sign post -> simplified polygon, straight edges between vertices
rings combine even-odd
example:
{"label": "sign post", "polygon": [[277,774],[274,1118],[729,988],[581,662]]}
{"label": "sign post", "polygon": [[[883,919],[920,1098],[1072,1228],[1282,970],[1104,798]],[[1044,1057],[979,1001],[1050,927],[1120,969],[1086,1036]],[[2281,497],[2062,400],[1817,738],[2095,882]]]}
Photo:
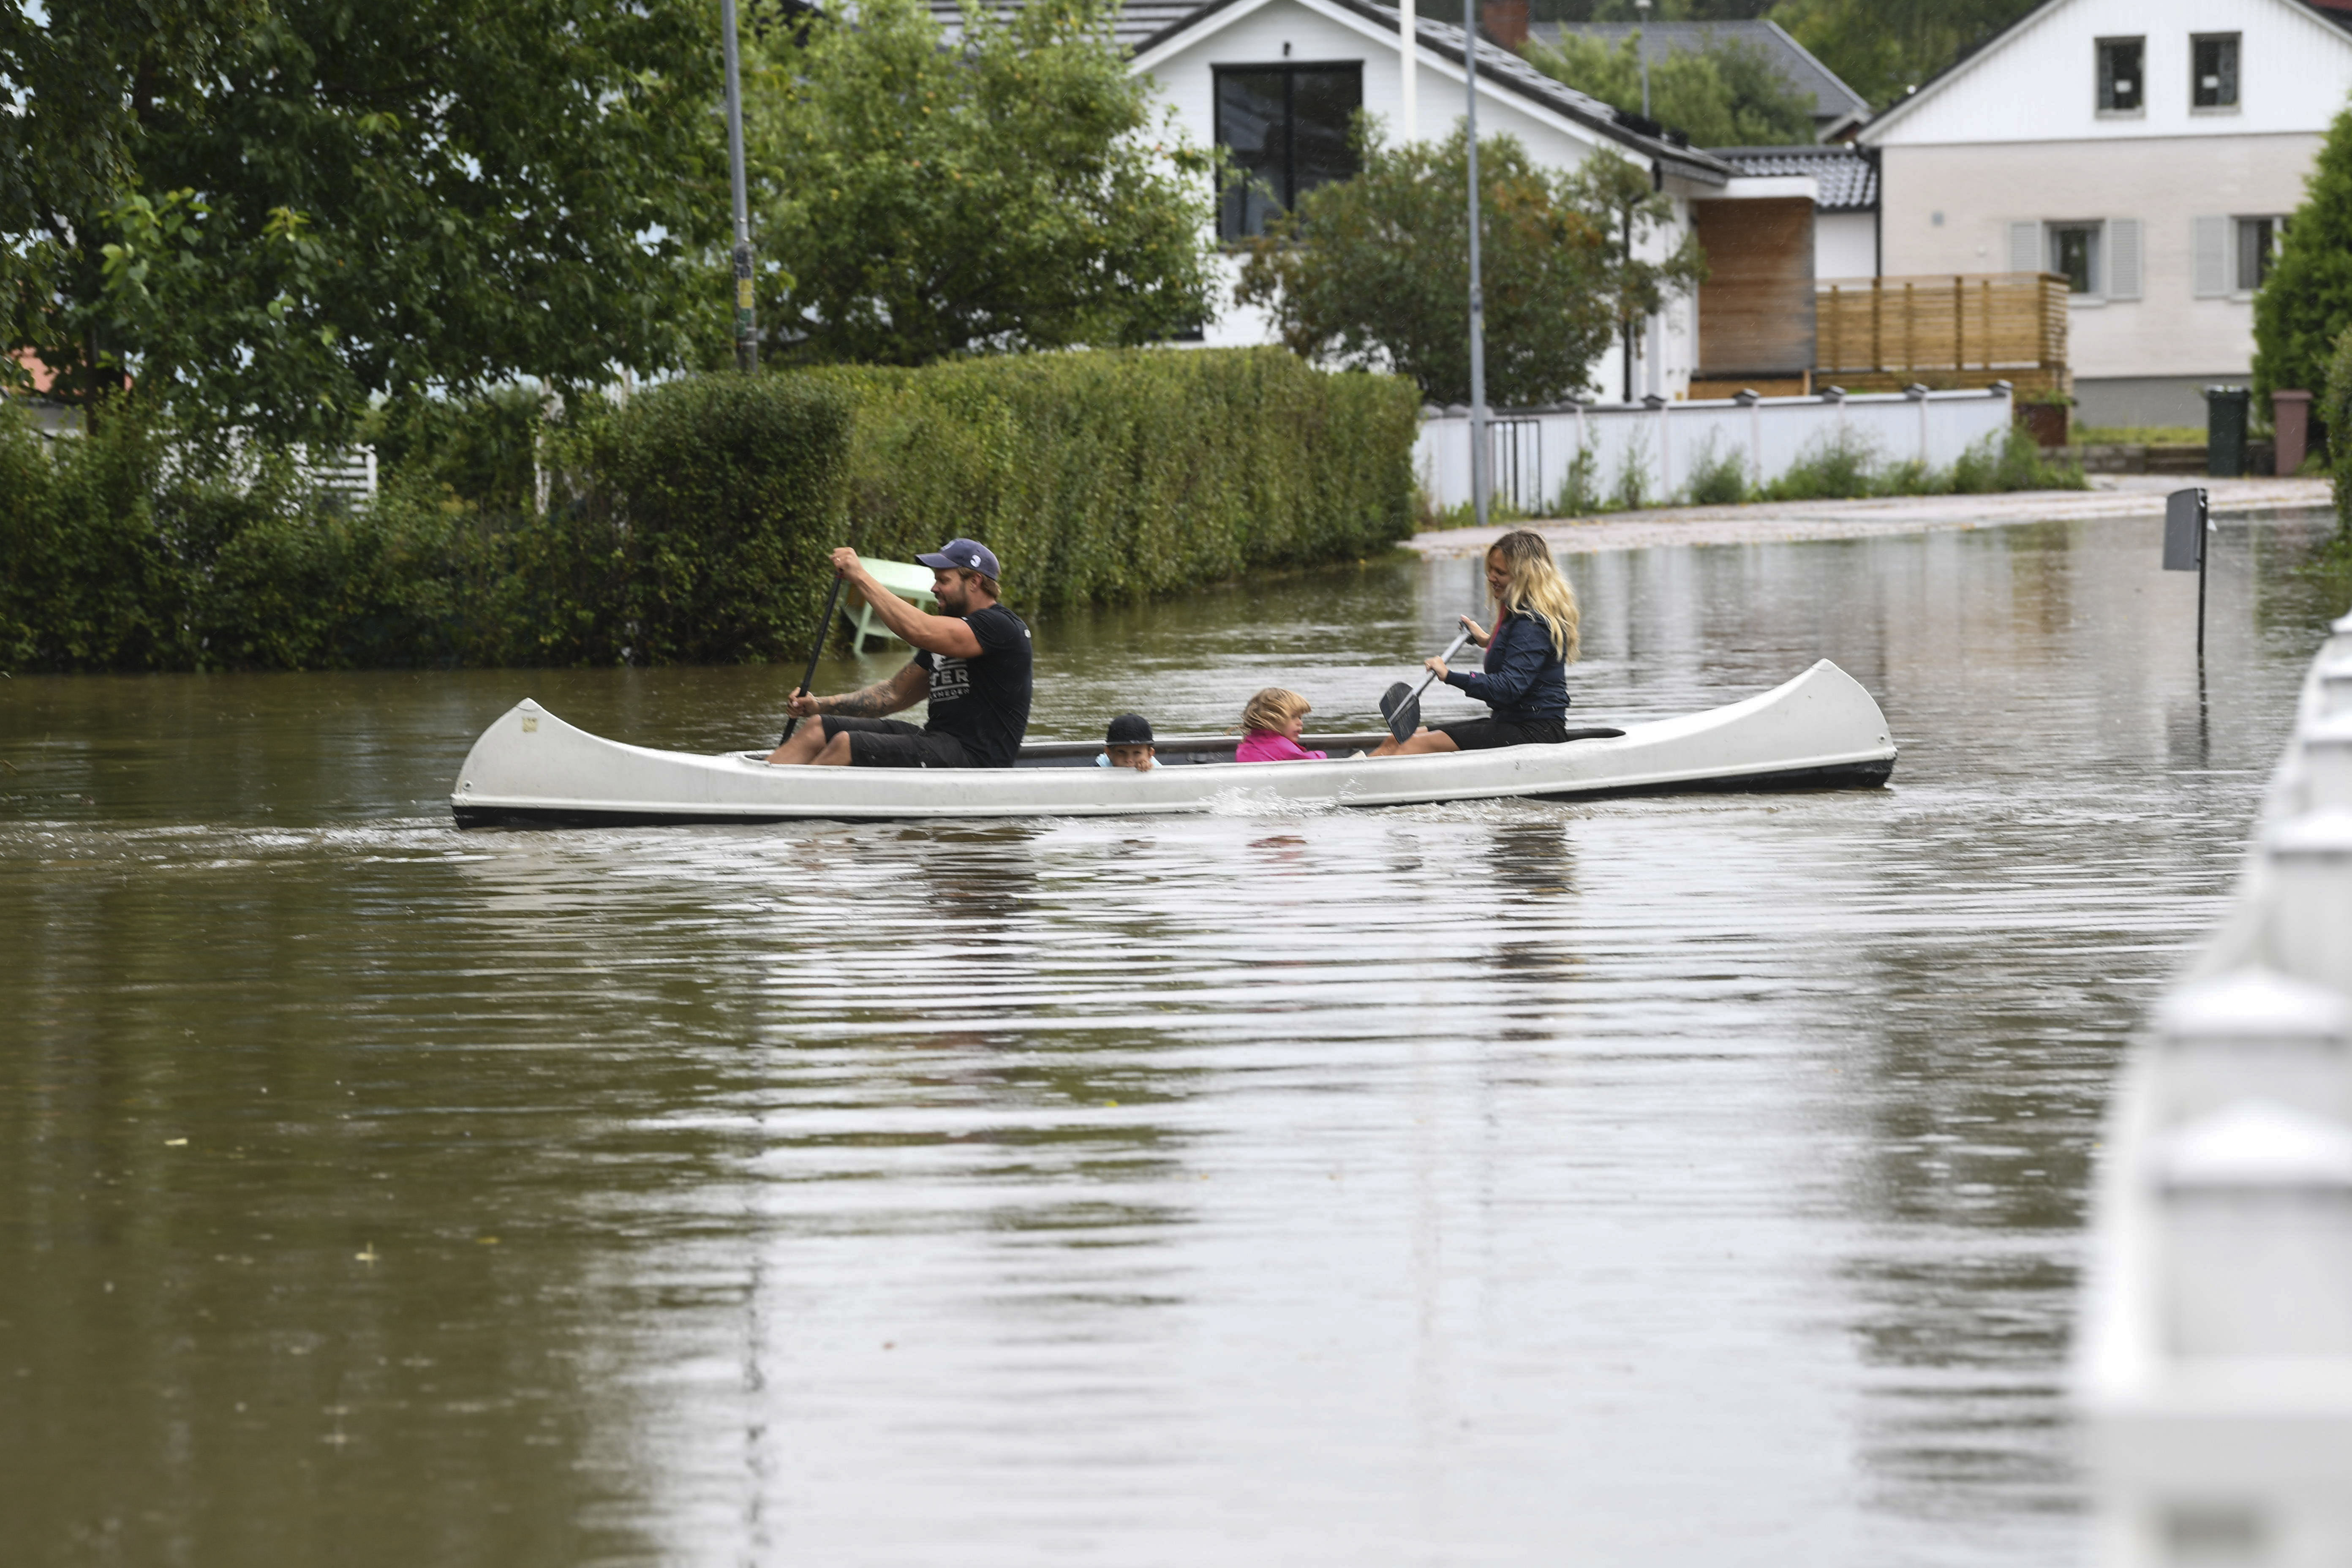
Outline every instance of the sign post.
{"label": "sign post", "polygon": [[2200,662],[2203,655],[2206,599],[2207,536],[2210,529],[2208,494],[2203,488],[2190,488],[2171,492],[2167,498],[2163,569],[2168,571],[2196,571],[2199,575],[2198,611],[2196,647]]}

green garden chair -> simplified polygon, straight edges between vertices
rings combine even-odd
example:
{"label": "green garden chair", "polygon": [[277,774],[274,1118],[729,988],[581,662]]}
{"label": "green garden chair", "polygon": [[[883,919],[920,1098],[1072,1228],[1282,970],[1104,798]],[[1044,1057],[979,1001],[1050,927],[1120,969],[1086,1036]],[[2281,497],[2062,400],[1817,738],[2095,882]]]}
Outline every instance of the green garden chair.
{"label": "green garden chair", "polygon": [[[931,591],[932,569],[919,564],[861,556],[860,563],[882,585],[921,608],[936,609],[936,600]],[[876,615],[872,605],[860,600],[854,613],[845,602],[842,613],[850,619],[854,630],[853,651],[863,655],[868,637],[898,641]]]}

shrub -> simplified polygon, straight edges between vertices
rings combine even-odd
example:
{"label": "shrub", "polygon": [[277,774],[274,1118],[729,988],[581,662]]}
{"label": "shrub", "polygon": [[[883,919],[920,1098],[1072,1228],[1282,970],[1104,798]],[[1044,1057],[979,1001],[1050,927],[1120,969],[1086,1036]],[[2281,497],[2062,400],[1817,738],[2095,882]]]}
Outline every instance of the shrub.
{"label": "shrub", "polygon": [[1764,488],[1767,497],[1778,500],[1862,498],[1874,494],[1879,458],[1876,444],[1864,433],[1842,423],[1808,440],[1790,467]]}
{"label": "shrub", "polygon": [[2087,482],[2078,461],[2058,461],[2046,458],[2037,442],[2021,426],[2012,426],[2001,433],[1988,436],[1965,450],[1947,477],[1945,488],[1955,493],[1969,494],[2038,489],[2087,489]]}
{"label": "shrub", "polygon": [[1232,577],[1254,567],[1354,558],[1402,538],[1412,530],[1412,447],[1419,427],[1419,396],[1409,381],[1359,373],[1320,374],[1279,348],[1229,351],[1137,350],[957,361],[913,371],[835,367],[810,374],[856,397],[848,505],[861,552],[904,559],[959,534],[985,541],[1004,563],[1006,595],[1040,606],[1138,598]]}
{"label": "shrub", "polygon": [[49,440],[16,411],[0,403],[0,668],[143,670],[178,667],[186,658],[179,609],[185,593],[184,563],[156,524],[152,499],[161,476],[163,448],[141,411],[125,407],[90,436]]}
{"label": "shrub", "polygon": [[1699,505],[1736,504],[1746,500],[1750,497],[1744,448],[1734,447],[1727,452],[1718,452],[1716,432],[1710,432],[1695,459],[1685,487],[1690,503]]}
{"label": "shrub", "polygon": [[1600,459],[1597,447],[1588,437],[1570,460],[1553,513],[1559,516],[1580,516],[1601,510],[1606,503],[1600,478]]}
{"label": "shrub", "polygon": [[761,662],[804,650],[832,579],[825,554],[841,534],[843,486],[850,441],[851,400],[838,388],[795,375],[747,376],[726,373],[678,380],[639,395],[597,437],[601,500],[626,523],[625,611],[632,657],[646,662]]}

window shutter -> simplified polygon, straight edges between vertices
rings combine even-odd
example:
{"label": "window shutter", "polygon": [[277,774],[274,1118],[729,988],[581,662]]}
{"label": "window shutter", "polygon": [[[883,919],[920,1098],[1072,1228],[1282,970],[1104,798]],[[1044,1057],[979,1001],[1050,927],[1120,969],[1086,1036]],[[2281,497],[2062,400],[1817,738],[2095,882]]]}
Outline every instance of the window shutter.
{"label": "window shutter", "polygon": [[2017,272],[2041,272],[2048,269],[2048,259],[2044,255],[2041,224],[2037,221],[2012,222],[2009,226],[2009,269]]}
{"label": "window shutter", "polygon": [[2108,219],[2106,224],[2107,275],[2106,297],[2116,300],[2137,300],[2142,297],[2142,223],[2137,219]]}
{"label": "window shutter", "polygon": [[2225,216],[2200,216],[2193,218],[2193,261],[2192,295],[2198,298],[2219,298],[2229,293],[2229,257],[2230,220]]}

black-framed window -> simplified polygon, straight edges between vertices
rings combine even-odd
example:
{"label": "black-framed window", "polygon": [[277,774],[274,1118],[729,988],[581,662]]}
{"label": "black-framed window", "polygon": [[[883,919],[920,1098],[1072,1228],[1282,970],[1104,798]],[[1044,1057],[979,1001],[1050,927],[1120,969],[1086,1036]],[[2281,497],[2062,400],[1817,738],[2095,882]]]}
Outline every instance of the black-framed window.
{"label": "black-framed window", "polygon": [[1301,195],[1323,184],[1351,177],[1358,171],[1349,136],[1352,120],[1362,102],[1361,62],[1215,68],[1215,139],[1228,153],[1233,167],[1219,205],[1218,235],[1227,241],[1262,234],[1271,215],[1292,207]]}
{"label": "black-framed window", "polygon": [[2135,113],[2142,111],[2144,101],[2145,37],[2119,37],[2096,40],[2097,110],[2104,113]]}
{"label": "black-framed window", "polygon": [[2057,222],[2048,225],[2049,270],[2065,277],[2072,293],[2095,297],[2103,291],[2104,226],[2102,222]]}
{"label": "black-framed window", "polygon": [[2239,102],[2240,34],[2191,35],[2191,106],[2202,109],[2235,108]]}

